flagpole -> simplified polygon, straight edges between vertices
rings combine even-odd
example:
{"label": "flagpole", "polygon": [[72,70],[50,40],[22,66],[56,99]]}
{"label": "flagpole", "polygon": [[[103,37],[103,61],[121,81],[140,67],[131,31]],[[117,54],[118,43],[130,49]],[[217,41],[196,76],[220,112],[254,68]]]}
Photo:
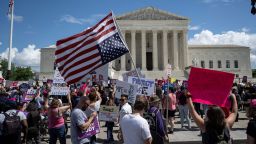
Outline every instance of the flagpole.
{"label": "flagpole", "polygon": [[[120,34],[121,39],[128,49],[128,44],[127,46],[126,42],[123,37],[120,29],[116,22],[116,19],[114,14],[112,10],[111,12],[114,20],[114,22],[116,26],[118,31],[121,35]],[[136,72],[141,84],[142,88],[142,91],[144,95],[144,90],[142,81],[136,67],[132,57],[129,48],[128,51],[131,58],[131,60]]]}
{"label": "flagpole", "polygon": [[12,1],[11,8],[11,17],[10,32],[9,45],[8,60],[8,64],[7,79],[9,80],[11,76],[11,54],[12,44],[13,30],[13,20],[14,6],[14,1]]}

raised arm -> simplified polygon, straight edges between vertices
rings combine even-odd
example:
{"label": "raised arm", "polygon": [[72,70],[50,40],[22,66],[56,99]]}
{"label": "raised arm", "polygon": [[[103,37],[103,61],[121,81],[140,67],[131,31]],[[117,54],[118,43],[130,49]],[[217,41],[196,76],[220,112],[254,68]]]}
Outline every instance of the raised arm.
{"label": "raised arm", "polygon": [[236,119],[237,113],[238,112],[237,107],[237,103],[236,98],[234,94],[233,95],[232,93],[231,97],[230,101],[231,99],[231,104],[232,108],[231,112],[228,118],[226,118],[226,122],[230,129],[232,127]]}
{"label": "raised arm", "polygon": [[203,118],[201,118],[195,110],[192,102],[191,95],[188,91],[186,94],[188,107],[189,107],[189,110],[195,122],[198,126],[204,133],[205,130],[204,122]]}
{"label": "raised arm", "polygon": [[81,125],[79,125],[79,127],[81,130],[85,130],[89,128],[90,124],[92,123],[94,118],[96,117],[97,113],[98,112],[93,112],[88,120],[88,121]]}

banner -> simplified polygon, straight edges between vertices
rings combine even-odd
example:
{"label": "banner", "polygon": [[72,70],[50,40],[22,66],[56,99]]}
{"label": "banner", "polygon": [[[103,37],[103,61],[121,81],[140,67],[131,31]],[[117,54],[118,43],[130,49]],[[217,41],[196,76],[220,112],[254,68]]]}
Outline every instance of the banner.
{"label": "banner", "polygon": [[69,91],[69,87],[62,87],[52,86],[51,90],[50,95],[66,95],[64,96],[68,95]]}
{"label": "banner", "polygon": [[[135,77],[128,77],[128,82],[132,84],[138,85],[138,89],[137,94],[141,95],[152,96],[154,92],[155,86],[155,80],[149,79],[141,78],[141,80],[140,82],[139,78]],[[142,80],[143,86],[143,87],[141,86],[141,82]]]}
{"label": "banner", "polygon": [[99,120],[104,121],[108,121],[117,122],[119,113],[119,108],[115,106],[107,106],[103,105],[100,107],[99,114]]}
{"label": "banner", "polygon": [[229,96],[231,88],[233,84],[234,76],[234,74],[225,72],[218,71],[199,68],[192,67],[190,73],[188,81],[188,89],[191,94],[192,94],[192,98],[193,102],[196,102],[205,104],[222,106],[224,107],[228,96]]}
{"label": "banner", "polygon": [[128,102],[132,103],[133,105],[135,102],[136,98],[138,89],[138,85],[134,85],[129,83],[117,80],[116,83],[116,89],[115,98],[116,98],[120,99],[122,94],[124,94],[128,95]]}
{"label": "banner", "polygon": [[82,139],[90,137],[99,133],[100,133],[100,128],[99,124],[98,119],[96,116],[93,121],[87,129],[88,130],[83,131],[79,130],[78,133],[78,139]]}
{"label": "banner", "polygon": [[61,75],[58,69],[56,68],[54,75],[53,82],[54,83],[66,83],[64,80],[64,79]]}
{"label": "banner", "polygon": [[[128,82],[128,78],[129,76],[138,77],[136,70],[133,70],[122,74],[123,78],[123,81]],[[142,75],[140,68],[137,68],[138,73],[140,77],[140,78],[144,78],[144,75]]]}

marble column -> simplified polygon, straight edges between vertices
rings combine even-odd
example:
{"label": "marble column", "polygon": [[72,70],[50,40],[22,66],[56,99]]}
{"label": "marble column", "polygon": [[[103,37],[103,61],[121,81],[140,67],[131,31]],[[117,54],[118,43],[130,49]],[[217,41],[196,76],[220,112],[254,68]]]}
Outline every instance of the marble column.
{"label": "marble column", "polygon": [[[136,37],[135,39],[136,35],[136,31],[132,30],[134,31],[131,31],[131,52],[132,58],[134,62],[136,68]],[[133,68],[133,63],[132,66]]]}
{"label": "marble column", "polygon": [[[126,71],[126,54],[125,54],[121,56],[121,71]],[[125,42],[125,37],[126,39],[125,35],[125,31],[122,31],[123,37]]]}
{"label": "marble column", "polygon": [[164,30],[163,33],[163,67],[165,68],[167,66],[168,62],[168,50],[167,35],[167,30]]}
{"label": "marble column", "polygon": [[141,31],[141,35],[142,41],[141,39],[142,45],[141,43],[142,47],[142,51],[141,53],[142,61],[142,71],[146,71],[147,70],[146,67],[146,31],[144,30]]}
{"label": "marble column", "polygon": [[173,55],[172,53],[174,60],[174,70],[179,70],[179,58],[178,43],[178,36],[177,31],[174,30],[173,33]]}
{"label": "marble column", "polygon": [[157,40],[157,31],[154,30],[153,33],[153,70],[157,70],[158,72],[158,55]]}
{"label": "marble column", "polygon": [[187,37],[187,30],[183,30],[182,34],[183,40],[183,54],[184,60],[183,64],[184,68],[188,66],[188,58],[189,60],[188,55],[189,57],[188,52]]}

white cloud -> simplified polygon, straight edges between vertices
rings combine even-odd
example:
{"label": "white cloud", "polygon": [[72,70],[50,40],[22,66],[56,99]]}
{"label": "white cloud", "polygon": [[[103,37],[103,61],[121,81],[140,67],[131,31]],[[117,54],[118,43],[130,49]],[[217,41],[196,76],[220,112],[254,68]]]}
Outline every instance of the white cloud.
{"label": "white cloud", "polygon": [[[28,45],[28,47],[22,49],[22,51],[18,52],[20,51],[16,48],[12,48],[11,56],[12,62],[19,66],[28,66],[32,67],[33,70],[39,70],[40,62],[40,49],[37,49],[35,45],[33,43],[32,45]],[[8,57],[8,48],[2,53],[0,53],[0,56],[3,58],[7,59]]]}
{"label": "white cloud", "polygon": [[240,30],[243,32],[249,32],[251,30],[248,28],[244,27]]}
{"label": "white cloud", "polygon": [[0,42],[0,47],[2,44],[2,42]]}
{"label": "white cloud", "polygon": [[199,30],[200,28],[200,26],[193,26],[189,25],[188,29],[189,27],[189,30]]}
{"label": "white cloud", "polygon": [[92,15],[88,18],[77,18],[71,15],[65,15],[61,17],[60,21],[74,24],[80,24],[80,25],[88,23],[88,24],[92,24],[96,22],[98,19],[103,17],[106,15],[99,14],[95,14],[93,15]]}
{"label": "white cloud", "polygon": [[[22,17],[24,16],[13,15],[13,20],[18,22],[22,22],[24,18]],[[8,15],[8,19],[10,20],[11,19],[11,15],[9,13]]]}
{"label": "white cloud", "polygon": [[252,68],[256,68],[256,34],[252,34],[244,32],[245,31],[240,32],[236,31],[230,31],[224,32],[220,34],[215,34],[209,30],[202,30],[200,33],[196,34],[191,38],[189,39],[188,43],[191,44],[233,44],[238,45],[247,46],[251,48],[251,53],[250,58],[251,56],[251,62]]}

